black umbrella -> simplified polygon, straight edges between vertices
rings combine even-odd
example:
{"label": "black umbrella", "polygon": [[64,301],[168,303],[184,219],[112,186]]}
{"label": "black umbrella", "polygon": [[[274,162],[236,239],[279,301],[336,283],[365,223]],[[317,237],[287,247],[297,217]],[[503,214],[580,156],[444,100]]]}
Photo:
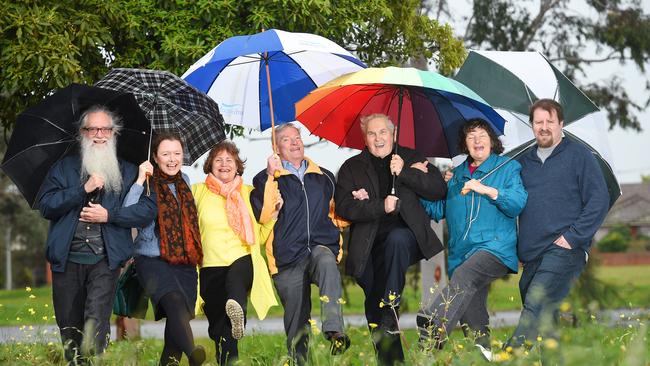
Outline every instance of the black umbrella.
{"label": "black umbrella", "polygon": [[179,133],[185,142],[184,164],[189,165],[199,158],[216,144],[225,138],[223,118],[215,101],[177,76],[167,71],[136,69],[117,68],[110,71],[96,86],[133,93],[149,120],[154,131],[173,131]]}
{"label": "black umbrella", "polygon": [[78,121],[85,110],[94,105],[103,105],[117,114],[123,119],[124,127],[119,136],[117,148],[119,157],[137,165],[147,159],[147,145],[151,127],[146,117],[132,94],[80,84],[72,84],[48,97],[38,104],[27,109],[19,115],[13,131],[2,163],[0,167],[13,181],[32,208],[36,208],[35,201],[45,177],[53,164],[67,154],[78,150],[77,138],[78,132]]}

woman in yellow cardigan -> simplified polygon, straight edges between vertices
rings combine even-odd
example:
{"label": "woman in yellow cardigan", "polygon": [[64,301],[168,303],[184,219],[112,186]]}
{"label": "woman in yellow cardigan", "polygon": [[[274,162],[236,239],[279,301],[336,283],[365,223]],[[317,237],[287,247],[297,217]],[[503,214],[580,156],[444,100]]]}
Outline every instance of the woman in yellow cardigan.
{"label": "woman in yellow cardigan", "polygon": [[[271,306],[277,305],[266,264],[260,252],[260,244],[265,242],[272,228],[275,219],[262,226],[256,222],[249,199],[252,186],[243,184],[241,175],[244,169],[244,163],[239,156],[239,151],[235,144],[227,140],[219,143],[211,150],[203,168],[204,172],[208,174],[204,183],[193,184],[192,189],[196,204],[204,256],[199,272],[200,280],[200,294],[204,302],[203,310],[209,322],[208,336],[215,341],[217,362],[221,365],[231,364],[238,359],[237,341],[243,337],[246,318],[247,295],[250,291],[251,302],[260,319],[264,318]],[[276,217],[283,203],[278,191],[274,198],[275,202],[269,204]]]}

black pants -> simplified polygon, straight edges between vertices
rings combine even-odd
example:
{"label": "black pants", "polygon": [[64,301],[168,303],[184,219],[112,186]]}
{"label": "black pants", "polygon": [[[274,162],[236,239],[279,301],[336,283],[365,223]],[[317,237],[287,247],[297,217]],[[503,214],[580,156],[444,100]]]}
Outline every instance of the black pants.
{"label": "black pants", "polygon": [[64,272],[53,272],[52,285],[53,304],[57,321],[65,351],[65,357],[67,361],[75,362],[81,360],[80,348],[83,341],[88,347],[85,351],[89,353],[101,354],[106,348],[110,335],[110,320],[117,282],[119,274],[119,269],[110,270],[106,259],[92,265],[68,262]]}
{"label": "black pants", "polygon": [[[389,296],[393,294],[401,296],[405,283],[405,275],[408,267],[423,258],[416,239],[414,235],[409,228],[402,225],[398,225],[388,232],[376,238],[369,258],[362,276],[356,279],[365,293],[365,311],[367,322],[380,326],[372,330],[378,359],[378,365],[390,365],[405,360],[399,334],[395,333],[389,333],[397,330],[397,320],[390,304]],[[399,304],[399,296],[392,302],[396,312]],[[383,301],[387,305],[382,308],[378,305]]]}
{"label": "black pants", "polygon": [[253,269],[251,256],[247,255],[238,259],[229,266],[225,267],[203,267],[200,271],[200,293],[205,303],[203,309],[209,323],[208,331],[210,338],[215,341],[216,351],[216,358],[220,365],[230,364],[237,360],[238,356],[237,341],[232,336],[232,329],[230,321],[225,311],[225,304],[228,299],[233,299],[240,304],[246,318],[247,296],[251,289],[253,280]]}

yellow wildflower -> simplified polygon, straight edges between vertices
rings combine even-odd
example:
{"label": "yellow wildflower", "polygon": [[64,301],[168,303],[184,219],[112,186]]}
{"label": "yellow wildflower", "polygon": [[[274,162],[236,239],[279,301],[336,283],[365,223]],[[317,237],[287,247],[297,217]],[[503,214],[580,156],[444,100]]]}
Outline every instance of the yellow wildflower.
{"label": "yellow wildflower", "polygon": [[378,326],[378,324],[374,323],[369,323],[368,326],[372,329],[377,328]]}
{"label": "yellow wildflower", "polygon": [[320,297],[320,300],[325,303],[329,303],[330,300],[328,296],[326,295],[324,295]]}
{"label": "yellow wildflower", "polygon": [[337,303],[342,304],[340,305],[346,304],[346,300],[342,299],[344,298],[339,298],[337,301]]}
{"label": "yellow wildflower", "polygon": [[549,349],[556,349],[559,345],[557,341],[555,339],[549,338],[550,339],[546,339],[544,343],[545,347]]}
{"label": "yellow wildflower", "polygon": [[394,293],[390,293],[389,295],[389,299],[391,302],[395,300],[396,299],[396,295]]}
{"label": "yellow wildflower", "polygon": [[560,311],[564,312],[568,312],[571,308],[571,304],[567,302],[563,302],[560,307]]}
{"label": "yellow wildflower", "polygon": [[31,294],[29,296],[30,299],[34,299],[37,297],[35,295]]}
{"label": "yellow wildflower", "polygon": [[26,293],[27,292],[31,292],[32,290],[32,288],[28,286],[25,288]]}

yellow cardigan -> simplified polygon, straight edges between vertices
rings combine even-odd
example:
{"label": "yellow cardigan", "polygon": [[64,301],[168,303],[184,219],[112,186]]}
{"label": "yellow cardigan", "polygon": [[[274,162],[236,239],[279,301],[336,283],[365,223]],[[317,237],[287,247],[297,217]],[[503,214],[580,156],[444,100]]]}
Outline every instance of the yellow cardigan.
{"label": "yellow cardigan", "polygon": [[[192,192],[194,196],[198,214],[199,225],[204,256],[202,267],[228,266],[241,257],[250,254],[253,266],[253,282],[250,296],[251,302],[259,318],[264,320],[271,306],[278,305],[273,289],[266,263],[260,252],[260,244],[265,242],[273,228],[274,220],[260,226],[255,219],[250,202],[250,193],[254,187],[242,184],[241,193],[246,204],[252,221],[255,238],[255,245],[249,245],[243,242],[232,230],[228,224],[225,212],[225,200],[222,196],[212,193],[207,187],[205,183],[192,184]],[[197,301],[203,302],[199,295]],[[197,306],[197,311],[203,307]]]}

